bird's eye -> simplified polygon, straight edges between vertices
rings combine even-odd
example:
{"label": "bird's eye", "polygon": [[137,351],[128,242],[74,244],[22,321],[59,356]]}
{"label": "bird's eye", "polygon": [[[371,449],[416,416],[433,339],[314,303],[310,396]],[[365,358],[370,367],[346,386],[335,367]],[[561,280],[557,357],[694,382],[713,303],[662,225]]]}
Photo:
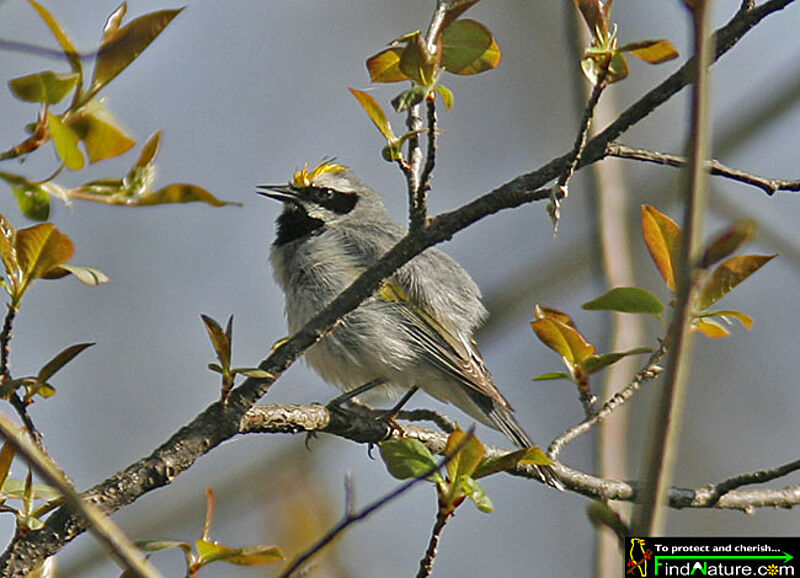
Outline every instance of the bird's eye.
{"label": "bird's eye", "polygon": [[328,200],[334,197],[334,192],[332,189],[328,188],[321,188],[323,189],[319,189],[318,193],[319,197],[323,200]]}

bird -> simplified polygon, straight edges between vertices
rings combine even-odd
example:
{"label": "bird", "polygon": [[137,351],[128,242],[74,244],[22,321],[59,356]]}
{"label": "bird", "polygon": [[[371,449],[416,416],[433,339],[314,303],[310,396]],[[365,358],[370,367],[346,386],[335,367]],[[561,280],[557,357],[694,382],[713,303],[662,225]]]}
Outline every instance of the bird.
{"label": "bird", "polygon": [[[430,247],[393,273],[370,298],[344,317],[334,330],[304,352],[307,363],[326,381],[348,391],[374,388],[391,397],[419,388],[441,401],[452,403],[474,419],[502,433],[520,449],[534,444],[515,418],[512,407],[496,386],[472,335],[488,315],[476,283],[457,261],[439,249]],[[285,310],[290,332],[295,333],[403,237],[406,231],[390,217],[378,193],[357,178],[348,167],[327,159],[310,169],[308,163],[295,172],[287,185],[258,185],[258,193],[284,203],[276,222],[276,236],[269,252],[275,280],[285,294]],[[536,465],[540,480],[562,490],[562,485],[550,466]]]}

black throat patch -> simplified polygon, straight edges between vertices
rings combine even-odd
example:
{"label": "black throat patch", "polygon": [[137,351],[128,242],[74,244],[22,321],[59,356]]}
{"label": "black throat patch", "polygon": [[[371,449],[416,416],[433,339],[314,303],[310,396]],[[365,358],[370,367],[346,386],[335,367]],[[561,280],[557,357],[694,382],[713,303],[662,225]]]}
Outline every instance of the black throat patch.
{"label": "black throat patch", "polygon": [[274,242],[274,246],[280,246],[307,236],[321,229],[324,225],[324,221],[310,216],[305,210],[298,206],[288,206],[278,217],[276,221],[277,227],[277,234]]}

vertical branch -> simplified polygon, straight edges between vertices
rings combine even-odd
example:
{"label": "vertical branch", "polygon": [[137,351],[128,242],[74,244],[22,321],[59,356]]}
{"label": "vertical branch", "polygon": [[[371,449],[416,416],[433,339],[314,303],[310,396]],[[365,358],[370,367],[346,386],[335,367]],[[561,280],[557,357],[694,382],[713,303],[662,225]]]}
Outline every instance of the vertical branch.
{"label": "vertical branch", "polygon": [[[7,312],[0,335],[0,384],[4,384],[11,379],[9,364],[10,344],[14,322],[17,310],[15,306],[11,304],[7,304]],[[42,450],[41,438],[27,410],[25,402],[19,396],[15,390],[9,393],[9,401],[17,413],[30,434],[35,444]]]}
{"label": "vertical branch", "polygon": [[[407,129],[415,135],[408,139],[408,171],[404,170],[408,187],[409,209],[409,230],[418,230],[425,224],[427,217],[427,209],[426,196],[430,188],[430,181],[435,162],[436,140],[436,122],[435,105],[433,101],[426,99],[427,107],[428,145],[423,167],[423,155],[418,136],[423,127],[418,105],[409,108],[406,124]],[[426,51],[432,55],[437,51],[437,39],[441,32],[450,4],[450,0],[436,0],[436,6],[424,38]]]}
{"label": "vertical branch", "polygon": [[437,119],[435,102],[434,98],[426,98],[427,116],[427,147],[425,163],[419,181],[419,186],[411,207],[410,224],[411,231],[417,229],[425,225],[427,218],[427,194],[431,187],[431,182],[433,170],[435,166],[438,139],[437,134]]}
{"label": "vertical branch", "polygon": [[438,547],[441,535],[445,525],[453,515],[453,511],[445,512],[440,508],[437,512],[436,521],[432,531],[428,547],[425,555],[421,561],[419,571],[416,578],[426,578],[431,575],[435,559],[438,553]]}
{"label": "vertical branch", "polygon": [[710,139],[708,101],[709,86],[708,71],[711,63],[713,44],[708,34],[711,0],[685,0],[692,13],[693,39],[697,62],[691,100],[690,164],[688,174],[688,184],[684,222],[684,236],[681,251],[682,265],[678,272],[677,304],[668,338],[672,353],[667,365],[661,399],[658,403],[648,451],[644,457],[644,466],[640,474],[643,484],[639,507],[634,518],[633,530],[636,535],[658,535],[664,532],[665,521],[664,504],[667,491],[672,481],[690,368],[693,339],[691,331],[693,297],[695,293],[695,269],[702,247],[703,215],[709,169],[704,165],[710,156]]}

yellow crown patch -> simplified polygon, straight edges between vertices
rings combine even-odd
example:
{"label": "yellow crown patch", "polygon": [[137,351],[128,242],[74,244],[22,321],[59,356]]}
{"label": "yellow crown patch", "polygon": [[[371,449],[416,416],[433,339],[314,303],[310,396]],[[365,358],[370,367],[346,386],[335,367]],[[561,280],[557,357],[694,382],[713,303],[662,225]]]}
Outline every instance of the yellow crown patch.
{"label": "yellow crown patch", "polygon": [[337,173],[346,169],[344,165],[337,164],[330,160],[323,160],[320,164],[315,167],[309,172],[309,164],[305,163],[302,169],[295,172],[290,186],[297,188],[302,188],[312,186],[317,178],[321,175],[327,173]]}

